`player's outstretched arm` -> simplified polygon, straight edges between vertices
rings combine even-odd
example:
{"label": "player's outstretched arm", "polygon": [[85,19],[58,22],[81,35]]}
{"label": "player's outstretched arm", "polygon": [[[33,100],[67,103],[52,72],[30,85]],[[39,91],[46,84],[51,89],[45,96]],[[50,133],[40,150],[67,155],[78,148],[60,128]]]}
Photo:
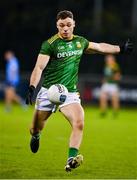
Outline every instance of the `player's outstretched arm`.
{"label": "player's outstretched arm", "polygon": [[31,75],[30,82],[30,86],[29,86],[27,95],[26,100],[26,104],[31,104],[32,106],[32,100],[34,93],[35,89],[37,86],[41,78],[41,76],[42,72],[48,63],[50,56],[46,55],[39,54],[37,60],[36,64]]}
{"label": "player's outstretched arm", "polygon": [[113,54],[124,53],[128,53],[132,52],[133,48],[133,44],[134,43],[130,42],[130,40],[128,40],[122,45],[113,45],[105,43],[101,43],[89,42],[89,45],[85,52],[86,53],[91,54],[95,53],[106,54]]}

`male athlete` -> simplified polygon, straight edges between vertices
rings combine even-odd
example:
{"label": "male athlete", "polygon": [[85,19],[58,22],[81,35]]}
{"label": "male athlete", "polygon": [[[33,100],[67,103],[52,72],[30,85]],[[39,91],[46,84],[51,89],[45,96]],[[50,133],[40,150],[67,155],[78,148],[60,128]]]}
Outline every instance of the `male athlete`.
{"label": "male athlete", "polygon": [[110,99],[112,104],[113,110],[113,115],[116,116],[118,112],[119,106],[119,89],[118,85],[121,77],[121,74],[119,66],[116,61],[115,57],[112,55],[107,55],[105,58],[105,63],[104,74],[103,83],[101,88],[100,101],[101,115],[102,117],[106,115],[106,111],[108,104],[108,100]]}
{"label": "male athlete", "polygon": [[44,127],[45,122],[51,114],[55,111],[56,105],[50,102],[47,97],[47,90],[51,85],[60,83],[66,86],[69,92],[69,94],[65,102],[61,105],[58,106],[61,112],[71,124],[72,130],[70,137],[69,146],[69,151],[67,163],[65,167],[65,171],[70,171],[78,166],[82,163],[83,159],[83,155],[78,155],[78,151],[82,140],[84,123],[84,112],[82,107],[80,103],[80,99],[77,87],[78,79],[78,72],[80,60],[83,53],[89,53],[87,54],[98,53],[106,54],[109,53],[116,54],[120,53],[131,52],[132,50],[132,43],[127,42],[122,46],[112,45],[104,43],[98,43],[90,42],[83,37],[79,36],[73,34],[75,23],[72,12],[65,10],[61,11],[57,14],[57,24],[58,33],[46,41],[44,41],[41,47],[40,52],[38,56],[36,64],[30,78],[30,84],[26,100],[26,104],[32,104],[32,98],[34,94],[35,89],[40,81],[42,72],[45,68],[44,80],[41,88],[37,96],[35,108],[36,110],[33,119],[32,128],[31,126],[30,132],[32,136],[30,144],[31,150],[34,154],[37,152],[39,147],[40,133]]}

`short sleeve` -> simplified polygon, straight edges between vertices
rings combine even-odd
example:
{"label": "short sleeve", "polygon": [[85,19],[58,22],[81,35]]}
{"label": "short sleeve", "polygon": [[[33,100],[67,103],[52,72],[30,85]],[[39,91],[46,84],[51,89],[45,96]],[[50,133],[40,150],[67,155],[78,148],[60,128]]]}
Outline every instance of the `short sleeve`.
{"label": "short sleeve", "polygon": [[85,38],[82,36],[81,35],[81,40],[83,45],[83,49],[86,50],[87,49],[89,45],[89,41]]}
{"label": "short sleeve", "polygon": [[87,49],[89,45],[89,41],[85,38],[84,39],[84,43],[85,41],[84,45],[85,45],[84,49]]}
{"label": "short sleeve", "polygon": [[52,52],[51,46],[48,41],[44,41],[41,46],[40,53],[41,54],[43,54],[51,56]]}

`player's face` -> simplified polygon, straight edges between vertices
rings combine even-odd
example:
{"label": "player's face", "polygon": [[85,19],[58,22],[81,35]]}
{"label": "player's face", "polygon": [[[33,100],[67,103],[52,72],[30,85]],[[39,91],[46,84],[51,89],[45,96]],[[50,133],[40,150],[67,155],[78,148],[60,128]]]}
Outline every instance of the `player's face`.
{"label": "player's face", "polygon": [[112,68],[115,64],[115,60],[113,56],[109,55],[106,57],[106,64],[111,67],[112,65]]}
{"label": "player's face", "polygon": [[8,60],[6,61],[11,60],[9,59],[13,56],[12,52],[8,51],[6,52],[5,52],[4,56],[5,60]]}
{"label": "player's face", "polygon": [[60,36],[65,39],[70,39],[72,36],[74,29],[75,25],[75,21],[74,20],[70,18],[65,18],[67,19],[59,19],[57,22],[57,28]]}

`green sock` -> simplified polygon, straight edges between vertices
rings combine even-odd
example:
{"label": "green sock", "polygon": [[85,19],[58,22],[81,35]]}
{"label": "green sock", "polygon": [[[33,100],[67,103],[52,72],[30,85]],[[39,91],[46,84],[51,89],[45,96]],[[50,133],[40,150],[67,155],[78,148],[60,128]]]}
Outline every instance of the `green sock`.
{"label": "green sock", "polygon": [[101,111],[100,114],[101,117],[105,117],[107,113],[106,111]]}
{"label": "green sock", "polygon": [[69,149],[69,158],[72,157],[76,157],[78,153],[78,149],[71,147]]}

